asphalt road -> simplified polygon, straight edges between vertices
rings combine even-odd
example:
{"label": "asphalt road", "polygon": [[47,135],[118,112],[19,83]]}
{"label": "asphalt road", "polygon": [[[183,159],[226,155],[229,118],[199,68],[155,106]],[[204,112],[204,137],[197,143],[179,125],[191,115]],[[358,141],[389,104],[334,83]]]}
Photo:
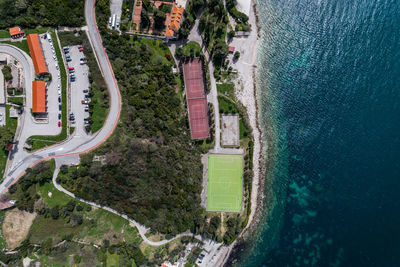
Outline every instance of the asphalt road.
{"label": "asphalt road", "polygon": [[[6,110],[4,105],[0,106],[0,116],[1,120],[0,123],[0,127],[4,125],[5,125],[6,119]],[[4,76],[2,72],[2,68],[0,68],[0,90],[3,90],[5,90],[4,89],[2,85],[4,85]],[[4,99],[5,97],[5,92],[2,92],[0,91],[0,94],[4,94]]]}
{"label": "asphalt road", "polygon": [[[64,156],[85,153],[95,148],[107,140],[114,130],[119,118],[121,107],[121,99],[117,84],[109,60],[102,44],[101,38],[98,32],[94,14],[94,0],[87,0],[85,3],[85,15],[88,28],[88,35],[108,87],[110,98],[110,111],[102,129],[95,134],[89,137],[85,137],[74,134],[68,140],[61,143],[30,154],[26,153],[24,157],[14,160],[13,166],[9,169],[4,180],[0,186],[0,193],[4,194],[10,185],[14,183],[24,174],[26,169],[35,165],[41,161]],[[32,64],[30,57],[26,61],[26,55],[21,54],[20,50],[8,46],[8,52],[12,54],[20,54],[20,56],[25,58],[23,65],[26,70],[30,69],[32,71],[30,76],[25,76],[26,80],[31,82],[33,78],[33,70],[32,66],[25,66],[28,61]],[[27,90],[31,90],[31,83],[27,82]],[[4,49],[2,44],[0,49]]]}

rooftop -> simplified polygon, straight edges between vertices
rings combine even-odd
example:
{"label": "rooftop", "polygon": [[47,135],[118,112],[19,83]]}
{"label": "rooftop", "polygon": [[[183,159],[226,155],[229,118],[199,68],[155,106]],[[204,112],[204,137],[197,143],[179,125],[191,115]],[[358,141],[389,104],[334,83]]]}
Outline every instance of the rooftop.
{"label": "rooftop", "polygon": [[29,34],[27,37],[28,44],[30,52],[34,65],[34,67],[36,75],[39,75],[48,73],[46,64],[44,58],[40,43],[39,36],[36,34]]}
{"label": "rooftop", "polygon": [[180,25],[184,8],[174,4],[171,13],[171,18],[170,22],[167,27],[165,35],[168,37],[172,37],[173,36],[175,31],[179,30]]}
{"label": "rooftop", "polygon": [[24,34],[24,31],[18,26],[16,26],[9,29],[10,36],[12,36],[20,34]]}
{"label": "rooftop", "polygon": [[35,113],[45,113],[46,111],[46,101],[45,82],[43,81],[33,81],[32,84],[32,98],[33,96],[32,105],[32,112]]}

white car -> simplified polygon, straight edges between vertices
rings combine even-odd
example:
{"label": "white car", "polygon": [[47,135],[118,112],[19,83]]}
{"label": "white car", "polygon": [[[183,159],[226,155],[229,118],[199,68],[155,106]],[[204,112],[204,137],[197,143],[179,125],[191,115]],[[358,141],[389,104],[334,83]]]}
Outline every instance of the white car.
{"label": "white car", "polygon": [[61,95],[61,89],[58,89],[58,95]]}
{"label": "white car", "polygon": [[58,73],[58,79],[60,79],[60,73]]}

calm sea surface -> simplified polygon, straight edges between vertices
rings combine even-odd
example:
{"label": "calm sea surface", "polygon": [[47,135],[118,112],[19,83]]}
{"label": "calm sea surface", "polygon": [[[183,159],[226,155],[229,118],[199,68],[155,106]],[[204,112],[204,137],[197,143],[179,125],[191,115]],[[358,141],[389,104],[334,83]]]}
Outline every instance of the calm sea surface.
{"label": "calm sea surface", "polygon": [[265,208],[259,230],[251,240],[242,247],[238,262],[240,266],[400,266],[400,0],[259,0],[259,8],[263,38],[259,48],[260,82],[262,108],[261,115],[269,146],[266,180]]}

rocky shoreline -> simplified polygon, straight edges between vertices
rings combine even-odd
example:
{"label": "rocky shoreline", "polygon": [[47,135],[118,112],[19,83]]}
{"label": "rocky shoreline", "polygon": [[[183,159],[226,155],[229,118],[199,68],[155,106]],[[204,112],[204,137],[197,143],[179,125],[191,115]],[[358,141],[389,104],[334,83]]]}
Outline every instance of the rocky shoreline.
{"label": "rocky shoreline", "polygon": [[257,1],[253,0],[252,7],[250,10],[249,21],[252,27],[252,33],[247,37],[242,38],[238,40],[234,40],[231,44],[240,49],[241,55],[241,59],[234,65],[238,71],[238,78],[236,84],[235,94],[238,99],[246,108],[252,131],[252,135],[254,143],[253,158],[253,173],[251,199],[251,212],[249,217],[249,221],[247,225],[239,236],[231,245],[220,250],[219,260],[217,266],[229,266],[236,261],[232,256],[242,249],[241,244],[256,230],[261,217],[260,217],[263,207],[265,167],[265,151],[267,151],[267,144],[264,142],[263,133],[260,123],[260,112],[259,93],[257,81],[258,70],[256,57],[258,49],[258,43],[260,39],[260,34],[259,15],[257,11]]}

